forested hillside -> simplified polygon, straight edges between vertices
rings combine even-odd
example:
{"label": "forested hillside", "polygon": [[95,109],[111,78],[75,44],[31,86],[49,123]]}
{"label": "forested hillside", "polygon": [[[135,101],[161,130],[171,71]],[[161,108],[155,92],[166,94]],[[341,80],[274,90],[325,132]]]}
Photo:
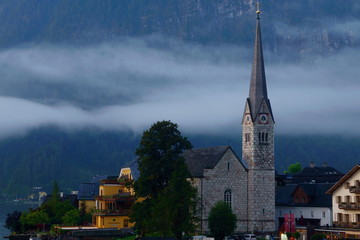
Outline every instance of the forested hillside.
{"label": "forested hillside", "polygon": [[[91,129],[70,133],[51,127],[34,130],[25,136],[5,139],[0,141],[0,189],[3,189],[3,193],[8,193],[21,195],[30,191],[32,187],[42,186],[49,191],[55,179],[65,191],[77,189],[78,185],[82,182],[90,181],[91,177],[97,175],[117,175],[121,167],[135,157],[134,153],[140,137],[128,132],[110,132]],[[276,168],[280,174],[292,163],[299,162],[304,166],[308,165],[310,161],[314,161],[319,167],[324,161],[344,172],[348,171],[351,167],[359,162],[360,148],[360,138],[335,136],[277,136],[276,141]],[[238,153],[241,159],[241,145],[240,137],[228,136],[188,136],[194,147],[210,147],[230,144]]]}
{"label": "forested hillside", "polygon": [[[228,43],[250,46],[252,42],[252,35],[255,3],[251,0],[235,1],[201,0],[196,1],[190,0],[131,0],[127,1],[99,0],[1,0],[0,5],[0,47],[9,47],[23,44],[48,42],[53,43],[91,44],[101,41],[115,40],[121,37],[128,36],[137,37],[158,34],[171,37],[178,40],[191,41],[201,43],[223,44]],[[294,54],[330,52],[348,46],[359,45],[359,36],[354,31],[354,25],[360,19],[359,2],[355,0],[351,0],[344,2],[336,0],[299,1],[289,0],[270,0],[262,2],[265,27],[263,31],[268,36],[265,44],[267,50],[285,53],[291,48]]]}

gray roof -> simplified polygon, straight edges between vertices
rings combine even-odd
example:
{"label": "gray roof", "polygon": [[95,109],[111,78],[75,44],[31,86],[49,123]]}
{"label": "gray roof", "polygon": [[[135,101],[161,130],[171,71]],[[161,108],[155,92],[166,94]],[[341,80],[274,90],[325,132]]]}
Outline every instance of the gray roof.
{"label": "gray roof", "polygon": [[260,20],[259,15],[256,22],[256,33],[254,50],[254,54],[252,66],[252,70],[250,86],[249,96],[248,100],[250,108],[251,115],[254,121],[258,113],[260,107],[263,101],[266,103],[271,115],[272,119],[274,120],[271,108],[270,101],[268,100],[267,91],[264,60],[263,56],[260,25]]}
{"label": "gray roof", "polygon": [[[332,207],[332,199],[331,195],[327,195],[326,192],[333,184],[321,183],[315,184],[305,183],[300,184],[290,184],[280,187],[276,187],[276,206],[288,206],[311,207]],[[293,203],[293,194],[298,187],[302,188],[307,195],[311,200],[307,203]]]}
{"label": "gray roof", "polygon": [[99,182],[95,183],[82,183],[79,188],[78,195],[78,199],[81,200],[94,200],[95,196],[99,195]]}
{"label": "gray roof", "polygon": [[[203,148],[188,150],[183,153],[183,156],[190,172],[193,178],[194,177],[203,177],[204,169],[213,169],[223,156],[230,148],[231,152],[232,150],[230,146],[221,146],[219,147],[215,147]],[[234,154],[236,153],[233,150]]]}
{"label": "gray roof", "polygon": [[344,174],[332,167],[305,167],[298,173],[294,174],[294,176],[317,176],[321,175],[328,176],[335,176],[335,175],[339,176],[343,176]]}
{"label": "gray roof", "polygon": [[[203,177],[203,169],[213,169],[223,156],[229,149],[236,155],[234,151],[232,150],[230,146],[218,146],[220,147],[215,147],[203,148],[188,150],[183,153],[184,158],[189,170],[192,177]],[[138,168],[138,164],[137,159],[128,162],[122,167],[130,167],[134,180],[138,179],[140,175]],[[238,157],[240,163],[246,168]]]}

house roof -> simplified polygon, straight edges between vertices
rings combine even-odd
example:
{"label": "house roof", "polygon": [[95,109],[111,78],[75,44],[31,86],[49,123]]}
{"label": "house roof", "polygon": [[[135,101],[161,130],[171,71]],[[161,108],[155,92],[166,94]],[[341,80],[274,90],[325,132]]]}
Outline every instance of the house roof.
{"label": "house roof", "polygon": [[[324,183],[310,184],[312,183],[304,183],[300,184],[288,184],[284,186],[278,187],[276,189],[276,206],[288,206],[311,207],[332,207],[332,200],[331,196],[327,195],[326,196],[326,192],[332,184]],[[308,203],[295,203],[293,200],[293,195],[297,188],[301,188],[308,196],[310,200]]]}
{"label": "house roof", "polygon": [[94,197],[98,195],[99,193],[99,183],[82,183],[79,188],[78,197],[79,200],[94,200]]}
{"label": "house roof", "polygon": [[[218,146],[220,147],[215,147],[203,148],[188,150],[183,153],[183,156],[190,172],[193,178],[194,177],[204,177],[204,169],[213,169],[228,150],[230,150],[236,155],[234,151],[232,150],[230,146]],[[240,160],[238,161],[244,166]]]}
{"label": "house roof", "polygon": [[345,182],[354,174],[360,169],[360,164],[355,165],[348,173],[347,173],[335,184],[325,193],[327,194],[333,194],[333,192]]}
{"label": "house roof", "polygon": [[301,176],[307,177],[308,176],[318,176],[322,175],[326,176],[343,175],[343,173],[339,172],[339,171],[332,167],[305,167],[298,173],[293,175],[296,177]]}

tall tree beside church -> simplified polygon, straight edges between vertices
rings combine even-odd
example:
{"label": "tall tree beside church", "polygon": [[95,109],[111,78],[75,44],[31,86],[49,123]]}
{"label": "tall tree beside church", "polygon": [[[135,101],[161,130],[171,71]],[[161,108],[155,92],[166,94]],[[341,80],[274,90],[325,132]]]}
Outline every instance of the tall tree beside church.
{"label": "tall tree beside church", "polygon": [[191,144],[187,139],[181,135],[177,125],[169,121],[162,121],[154,123],[149,130],[144,131],[140,144],[136,151],[138,157],[138,161],[140,176],[134,183],[135,197],[142,200],[138,202],[134,205],[131,219],[136,222],[136,227],[142,236],[148,232],[158,231],[166,235],[170,233],[181,238],[181,232],[191,230],[194,212],[192,207],[196,201],[196,191],[187,179],[190,175],[182,155],[184,151],[192,148]]}

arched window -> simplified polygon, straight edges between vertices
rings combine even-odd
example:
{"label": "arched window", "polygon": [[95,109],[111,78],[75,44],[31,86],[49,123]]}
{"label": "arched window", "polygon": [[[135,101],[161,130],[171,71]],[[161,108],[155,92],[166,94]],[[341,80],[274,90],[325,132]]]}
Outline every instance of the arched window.
{"label": "arched window", "polygon": [[266,133],[265,136],[265,141],[268,142],[268,133]]}
{"label": "arched window", "polygon": [[225,189],[224,196],[224,201],[227,205],[228,203],[228,206],[232,207],[232,195],[231,190],[227,189],[226,191]]}
{"label": "arched window", "polygon": [[262,140],[264,143],[265,139],[265,133],[263,131],[262,136]]}
{"label": "arched window", "polygon": [[259,132],[258,134],[259,142],[261,142],[261,133]]}

